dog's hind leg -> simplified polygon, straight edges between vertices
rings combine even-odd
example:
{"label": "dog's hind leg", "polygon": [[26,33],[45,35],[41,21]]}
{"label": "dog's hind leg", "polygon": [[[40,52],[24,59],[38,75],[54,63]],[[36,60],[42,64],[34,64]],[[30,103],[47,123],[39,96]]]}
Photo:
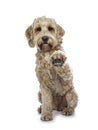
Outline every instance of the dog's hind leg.
{"label": "dog's hind leg", "polygon": [[67,107],[66,107],[62,110],[62,114],[64,115],[68,115],[66,116],[71,115],[75,112],[74,111],[75,107],[77,106],[78,98],[76,92],[75,93],[74,89],[71,89],[66,93],[66,97]]}

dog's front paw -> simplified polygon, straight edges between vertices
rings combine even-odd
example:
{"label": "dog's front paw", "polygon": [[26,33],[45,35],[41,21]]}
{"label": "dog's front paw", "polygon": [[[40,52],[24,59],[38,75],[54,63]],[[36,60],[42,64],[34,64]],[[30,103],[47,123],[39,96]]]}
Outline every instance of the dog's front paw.
{"label": "dog's front paw", "polygon": [[53,53],[51,57],[52,63],[54,66],[62,66],[64,63],[66,59],[66,57],[62,51],[57,51]]}
{"label": "dog's front paw", "polygon": [[62,111],[63,116],[64,115],[69,116],[73,114],[74,113],[74,109],[70,107],[66,108]]}
{"label": "dog's front paw", "polygon": [[53,119],[52,116],[52,114],[50,113],[46,114],[42,114],[41,119],[43,121],[49,121]]}

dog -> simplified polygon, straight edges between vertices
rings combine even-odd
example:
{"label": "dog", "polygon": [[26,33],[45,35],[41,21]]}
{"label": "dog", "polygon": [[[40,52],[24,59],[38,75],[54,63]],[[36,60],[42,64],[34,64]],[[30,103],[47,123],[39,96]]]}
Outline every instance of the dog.
{"label": "dog", "polygon": [[65,32],[63,28],[55,22],[55,20],[44,16],[42,17],[40,17],[34,20],[33,24],[28,27],[25,32],[25,34],[26,36],[30,47],[32,47],[36,46],[37,50],[36,57],[36,73],[38,80],[40,84],[40,89],[39,94],[38,94],[41,105],[38,109],[39,113],[41,113],[41,120],[46,121],[52,120],[53,119],[53,115],[52,111],[55,110],[59,111],[64,115],[71,115],[73,114],[78,101],[78,97],[74,89],[73,82],[73,76],[70,68],[67,62],[67,58],[65,54],[64,50],[62,46],[62,36],[63,38]]}

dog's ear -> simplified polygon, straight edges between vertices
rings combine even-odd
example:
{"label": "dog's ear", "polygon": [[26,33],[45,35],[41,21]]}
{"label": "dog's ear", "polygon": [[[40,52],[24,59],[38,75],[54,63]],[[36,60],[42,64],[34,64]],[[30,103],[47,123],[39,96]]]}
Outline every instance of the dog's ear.
{"label": "dog's ear", "polygon": [[59,25],[57,23],[57,29],[59,36],[62,36],[60,37],[64,36],[65,32],[63,28]]}
{"label": "dog's ear", "polygon": [[33,41],[33,29],[32,25],[30,26],[26,29],[25,34],[26,36],[30,47],[34,47],[35,45]]}

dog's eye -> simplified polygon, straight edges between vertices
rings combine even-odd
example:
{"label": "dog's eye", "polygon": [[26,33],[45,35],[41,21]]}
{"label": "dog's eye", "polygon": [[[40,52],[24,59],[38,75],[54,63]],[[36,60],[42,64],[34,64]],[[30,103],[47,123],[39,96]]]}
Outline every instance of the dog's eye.
{"label": "dog's eye", "polygon": [[54,28],[49,26],[48,29],[50,31],[54,31]]}
{"label": "dog's eye", "polygon": [[35,32],[40,32],[41,31],[41,27],[37,27],[35,30]]}

